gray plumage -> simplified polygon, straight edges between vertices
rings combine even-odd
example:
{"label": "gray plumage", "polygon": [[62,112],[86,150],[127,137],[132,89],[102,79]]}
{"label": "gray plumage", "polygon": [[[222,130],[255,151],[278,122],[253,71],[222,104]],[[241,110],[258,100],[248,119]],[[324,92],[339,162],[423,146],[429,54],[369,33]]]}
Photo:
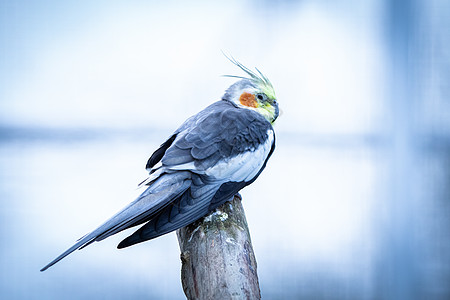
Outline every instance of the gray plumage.
{"label": "gray plumage", "polygon": [[271,123],[256,111],[240,107],[231,101],[232,93],[247,86],[255,87],[251,81],[244,79],[229,88],[221,100],[212,104],[183,123],[174,133],[149,159],[146,166],[150,173],[149,178],[143,184],[148,186],[138,198],[102,225],[79,240],[71,247],[42,269],[44,271],[74,251],[85,247],[95,241],[100,241],[125,229],[147,223],[120,243],[117,248],[122,248],[154,238],[185,226],[204,216],[231,198],[241,189],[255,180],[264,168],[275,147],[275,139]]}

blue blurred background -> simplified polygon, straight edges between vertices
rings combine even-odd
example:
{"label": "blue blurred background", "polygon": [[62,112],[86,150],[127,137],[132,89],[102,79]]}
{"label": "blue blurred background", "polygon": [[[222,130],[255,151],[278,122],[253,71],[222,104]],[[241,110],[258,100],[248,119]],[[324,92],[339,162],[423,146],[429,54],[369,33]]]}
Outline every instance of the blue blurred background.
{"label": "blue blurred background", "polygon": [[248,66],[260,68],[273,82],[283,112],[276,125],[277,149],[261,178],[242,192],[257,261],[262,295],[264,299],[450,299],[450,2],[445,0],[400,0],[205,1],[0,1],[0,295],[1,299],[183,299],[178,244],[174,233],[121,251],[114,249],[126,232],[78,251],[43,274],[39,269],[78,239],[128,203],[139,193],[135,186],[146,177],[144,166],[152,151],[186,119],[217,99],[234,80],[222,74],[244,75],[221,54],[226,51]]}

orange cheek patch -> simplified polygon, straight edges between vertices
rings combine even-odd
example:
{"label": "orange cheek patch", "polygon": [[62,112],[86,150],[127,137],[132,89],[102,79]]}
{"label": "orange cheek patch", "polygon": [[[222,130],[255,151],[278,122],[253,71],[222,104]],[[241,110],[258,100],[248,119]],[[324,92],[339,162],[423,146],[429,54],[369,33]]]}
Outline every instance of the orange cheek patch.
{"label": "orange cheek patch", "polygon": [[257,103],[254,95],[246,92],[245,92],[241,94],[240,99],[240,103],[245,106],[250,107],[256,108],[257,107]]}

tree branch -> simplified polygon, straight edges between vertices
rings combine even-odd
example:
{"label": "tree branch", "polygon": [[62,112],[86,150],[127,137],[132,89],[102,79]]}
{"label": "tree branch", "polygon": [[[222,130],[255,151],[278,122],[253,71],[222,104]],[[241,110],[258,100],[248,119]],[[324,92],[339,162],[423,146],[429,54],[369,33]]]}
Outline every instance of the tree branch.
{"label": "tree branch", "polygon": [[181,273],[181,279],[184,291],[188,299],[261,299],[257,274],[257,266],[252,246],[248,227],[240,197],[236,194],[232,201],[225,203],[207,216],[177,231],[178,240],[180,245],[182,266]]}

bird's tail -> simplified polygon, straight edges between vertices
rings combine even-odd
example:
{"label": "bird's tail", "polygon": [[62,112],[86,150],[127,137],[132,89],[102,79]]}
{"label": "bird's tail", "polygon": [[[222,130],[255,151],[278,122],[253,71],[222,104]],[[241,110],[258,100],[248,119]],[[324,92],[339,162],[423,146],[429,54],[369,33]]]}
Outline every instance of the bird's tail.
{"label": "bird's tail", "polygon": [[71,247],[64,252],[48,264],[40,270],[42,272],[46,270],[76,250],[80,248],[94,239],[93,234],[94,233],[89,233],[91,234],[86,235],[80,239]]}
{"label": "bird's tail", "polygon": [[100,241],[123,230],[143,223],[149,220],[175,199],[188,189],[191,184],[191,176],[189,171],[166,174],[162,174],[159,178],[152,182],[150,186],[135,200],[95,230],[79,239],[75,244],[60,255],[40,270],[41,272],[46,270],[76,250],[83,248],[95,241]]}

